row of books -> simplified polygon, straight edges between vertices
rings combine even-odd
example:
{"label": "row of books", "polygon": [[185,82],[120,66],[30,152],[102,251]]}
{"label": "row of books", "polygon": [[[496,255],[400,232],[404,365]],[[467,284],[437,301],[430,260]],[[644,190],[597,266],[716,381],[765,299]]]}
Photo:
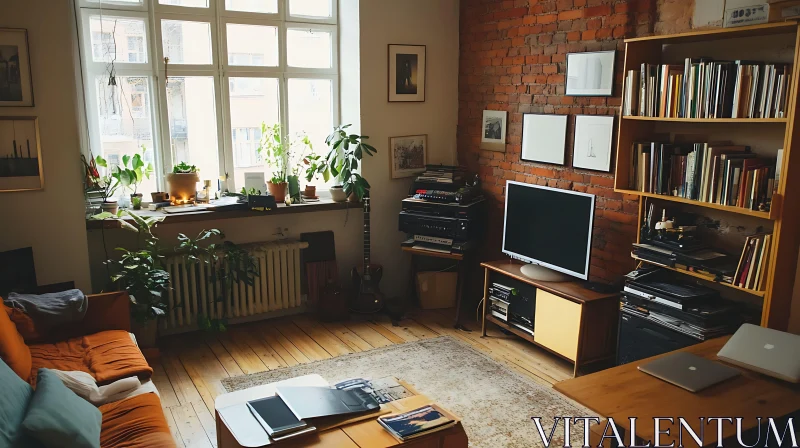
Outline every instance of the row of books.
{"label": "row of books", "polygon": [[669,195],[705,202],[763,211],[769,210],[779,171],[782,150],[778,150],[778,160],[759,157],[746,146],[725,144],[699,143],[680,144],[655,142],[635,142],[632,146],[633,169],[629,178],[629,187],[642,192]]}
{"label": "row of books", "polygon": [[768,262],[770,253],[772,238],[772,234],[756,234],[758,235],[747,236],[733,280],[733,285],[744,288],[759,291],[764,289],[766,285],[766,275],[768,271]]}
{"label": "row of books", "polygon": [[792,66],[787,64],[773,64],[740,60],[734,61],[714,61],[708,58],[686,58],[684,64],[642,64],[640,70],[630,70],[626,73],[623,114],[629,116],[681,118],[786,118],[788,92]]}

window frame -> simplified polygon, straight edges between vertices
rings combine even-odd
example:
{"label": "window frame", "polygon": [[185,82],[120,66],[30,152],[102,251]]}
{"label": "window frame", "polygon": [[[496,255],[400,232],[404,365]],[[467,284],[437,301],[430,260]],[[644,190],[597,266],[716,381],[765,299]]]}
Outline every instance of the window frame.
{"label": "window frame", "polygon": [[[166,187],[166,175],[177,161],[171,147],[166,76],[204,76],[213,78],[220,178],[227,175],[227,187],[231,192],[242,186],[235,185],[235,166],[231,107],[230,78],[277,78],[279,99],[278,105],[279,121],[284,131],[290,134],[294,132],[289,124],[288,84],[290,79],[298,78],[331,80],[332,98],[331,114],[333,127],[340,124],[340,106],[338,0],[330,0],[331,17],[308,17],[289,14],[289,0],[277,0],[277,14],[225,10],[225,0],[208,0],[208,7],[161,5],[158,0],[143,0],[134,4],[109,0],[78,0],[79,34],[89,141],[92,154],[101,154],[102,147],[99,123],[98,102],[94,81],[96,75],[106,72],[107,63],[93,61],[89,17],[101,11],[103,16],[142,18],[145,22],[144,45],[147,54],[146,63],[115,63],[116,76],[142,76],[148,78],[149,107],[151,118],[158,188],[163,191]],[[275,26],[278,30],[278,67],[228,65],[227,40],[227,27],[228,23],[250,25]],[[165,64],[162,37],[162,20],[176,20],[210,23],[211,64]],[[287,61],[287,33],[288,29],[306,29],[331,33],[331,68],[289,67]]]}

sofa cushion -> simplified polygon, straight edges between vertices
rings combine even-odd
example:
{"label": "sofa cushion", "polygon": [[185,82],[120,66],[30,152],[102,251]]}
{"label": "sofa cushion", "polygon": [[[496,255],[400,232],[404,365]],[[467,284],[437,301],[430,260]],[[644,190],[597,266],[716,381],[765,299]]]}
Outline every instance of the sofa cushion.
{"label": "sofa cushion", "polygon": [[26,343],[31,343],[36,342],[42,339],[40,334],[39,334],[31,317],[23,311],[3,305],[2,306],[11,320],[15,325],[17,330],[23,338]]}
{"label": "sofa cushion", "polygon": [[[33,369],[47,368],[65,371],[81,371],[91,374],[99,385],[103,385],[124,378],[136,376],[143,380],[149,379],[153,371],[132,339],[129,333],[119,330],[107,331],[50,344],[38,344],[30,346]],[[35,369],[31,377],[31,383],[35,385]]]}
{"label": "sofa cushion", "polygon": [[103,416],[101,436],[101,448],[174,448],[176,445],[165,418],[159,398],[155,393],[147,393],[127,399],[104,405],[99,408]]}
{"label": "sofa cushion", "polygon": [[42,443],[46,448],[99,448],[102,414],[98,409],[69,390],[55,374],[47,369],[40,369],[38,373],[37,386],[29,405],[27,413],[22,423],[22,428],[28,435]]}
{"label": "sofa cushion", "polygon": [[35,442],[28,440],[27,436],[20,428],[33,393],[32,389],[29,384],[22,380],[7,364],[0,360],[0,383],[3,391],[0,395],[0,446],[14,448],[36,446]]}
{"label": "sofa cushion", "polygon": [[28,381],[32,365],[31,352],[13,323],[6,312],[0,312],[0,357],[22,380]]}

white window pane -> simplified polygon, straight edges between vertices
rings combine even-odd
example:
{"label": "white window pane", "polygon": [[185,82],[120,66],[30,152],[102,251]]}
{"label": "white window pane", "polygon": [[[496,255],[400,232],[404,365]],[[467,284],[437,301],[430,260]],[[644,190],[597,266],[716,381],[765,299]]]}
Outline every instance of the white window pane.
{"label": "white window pane", "polygon": [[[136,153],[142,154],[144,159],[155,167],[155,153],[153,141],[150,89],[150,80],[146,77],[126,77],[118,76],[114,78],[116,85],[109,85],[109,77],[105,75],[95,77],[94,89],[97,100],[97,112],[100,140],[101,154],[108,162],[110,166],[121,164],[123,155],[132,156]],[[157,191],[156,174],[149,179],[145,179],[138,188],[138,192],[148,197],[150,192]],[[133,193],[131,191],[119,191],[120,195]]]}
{"label": "white window pane", "polygon": [[279,84],[277,79],[270,78],[233,77],[229,79],[232,141],[234,165],[234,180],[237,190],[244,186],[244,177],[246,172],[265,172],[265,179],[269,178],[268,171],[263,162],[263,158],[257,151],[261,135],[262,122],[269,126],[280,122],[279,103]]}
{"label": "white window pane", "polygon": [[167,85],[167,102],[171,148],[175,164],[185,162],[197,166],[200,170],[199,174],[201,181],[198,185],[198,189],[202,188],[202,180],[217,180],[220,174],[219,153],[218,149],[217,132],[216,109],[213,77],[176,77],[170,76]]}
{"label": "white window pane", "polygon": [[277,0],[225,0],[225,8],[229,11],[238,11],[274,14],[278,12],[278,7]]}
{"label": "white window pane", "polygon": [[332,130],[333,124],[333,105],[332,82],[326,79],[314,79],[294,78],[288,80],[288,106],[289,130],[291,134],[303,132],[309,135],[316,152],[324,155],[326,146],[325,139]]}
{"label": "white window pane", "polygon": [[205,22],[162,20],[162,38],[164,55],[169,58],[169,64],[192,64],[203,65],[212,63],[211,30],[210,23]]}
{"label": "white window pane", "polygon": [[147,48],[145,36],[145,20],[125,17],[101,16],[90,16],[90,36],[92,48],[92,60],[97,62],[147,63]]}
{"label": "white window pane", "polygon": [[290,0],[289,5],[289,9],[290,15],[316,17],[331,17],[332,13],[331,8],[331,0]]}
{"label": "white window pane", "polygon": [[277,27],[268,26],[248,25],[227,23],[227,38],[228,64],[239,66],[278,66],[278,31]]}
{"label": "white window pane", "polygon": [[159,4],[165,5],[180,6],[187,7],[208,8],[209,6],[208,0],[159,0]]}
{"label": "white window pane", "polygon": [[331,33],[327,32],[297,29],[287,29],[287,62],[289,66],[311,68],[330,68],[332,57]]}
{"label": "white window pane", "polygon": [[[142,4],[143,0],[102,0],[103,3],[114,4],[114,3],[118,4],[133,5]],[[89,3],[101,3],[101,0],[85,0]]]}

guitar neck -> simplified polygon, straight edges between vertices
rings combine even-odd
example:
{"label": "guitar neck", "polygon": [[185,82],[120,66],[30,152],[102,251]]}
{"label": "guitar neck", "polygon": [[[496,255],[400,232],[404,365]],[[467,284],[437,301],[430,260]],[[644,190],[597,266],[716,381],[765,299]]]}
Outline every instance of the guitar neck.
{"label": "guitar neck", "polygon": [[365,201],[364,208],[364,268],[370,265],[370,220],[369,203],[369,199],[365,197],[364,200]]}

